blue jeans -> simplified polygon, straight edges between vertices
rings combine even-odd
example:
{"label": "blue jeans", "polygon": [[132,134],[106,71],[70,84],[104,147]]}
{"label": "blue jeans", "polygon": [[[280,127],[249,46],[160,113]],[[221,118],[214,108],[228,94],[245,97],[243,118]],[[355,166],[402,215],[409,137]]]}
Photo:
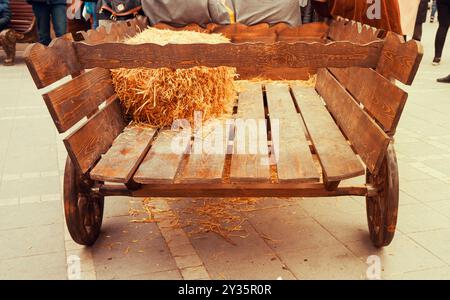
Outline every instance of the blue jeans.
{"label": "blue jeans", "polygon": [[432,3],[431,16],[434,18],[436,14],[437,11],[437,7],[436,0],[433,0]]}
{"label": "blue jeans", "polygon": [[39,42],[45,45],[49,45],[51,41],[50,26],[50,21],[52,22],[54,31],[56,36],[59,37],[65,34],[67,30],[67,20],[66,9],[67,9],[65,4],[53,4],[39,3],[33,2],[32,5],[33,11],[36,18],[37,25],[39,38]]}

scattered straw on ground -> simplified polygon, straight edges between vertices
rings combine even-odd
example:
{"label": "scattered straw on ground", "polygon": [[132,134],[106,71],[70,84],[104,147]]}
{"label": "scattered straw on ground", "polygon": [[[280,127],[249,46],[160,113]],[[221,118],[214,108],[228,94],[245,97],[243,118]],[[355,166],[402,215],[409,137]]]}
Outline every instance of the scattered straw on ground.
{"label": "scattered straw on ground", "polygon": [[[227,67],[208,68],[199,66],[193,68],[172,70],[167,68],[155,69],[144,68],[130,69],[116,69],[111,71],[115,89],[127,114],[132,117],[133,121],[138,124],[156,126],[171,126],[174,120],[185,119],[193,123],[194,111],[202,111],[203,121],[220,117],[231,112],[233,102],[236,96],[235,80],[236,76],[236,69]],[[207,44],[229,43],[229,39],[219,34],[208,34],[189,31],[181,31],[161,30],[153,28],[149,28],[123,42],[130,44],[154,43],[159,45],[176,44],[209,43]]]}
{"label": "scattered straw on ground", "polygon": [[[137,223],[153,223],[164,222],[170,228],[181,228],[185,230],[189,236],[195,236],[203,233],[207,233],[211,232],[216,234],[233,245],[237,244],[231,239],[234,237],[245,238],[249,235],[245,228],[244,224],[247,220],[247,213],[276,208],[286,207],[292,204],[285,200],[278,205],[264,205],[263,200],[258,198],[226,198],[200,199],[188,200],[189,205],[187,207],[165,210],[158,210],[153,203],[154,199],[147,198],[142,201],[142,209],[137,210],[135,209],[130,210],[129,213],[133,218],[130,222]],[[274,240],[269,237],[262,237],[272,241]],[[167,200],[170,201],[181,201],[179,200]]]}

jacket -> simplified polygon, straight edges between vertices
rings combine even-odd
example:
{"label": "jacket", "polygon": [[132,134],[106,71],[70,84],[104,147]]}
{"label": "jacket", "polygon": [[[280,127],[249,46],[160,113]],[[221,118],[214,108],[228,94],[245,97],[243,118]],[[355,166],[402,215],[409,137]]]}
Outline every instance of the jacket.
{"label": "jacket", "polygon": [[10,21],[11,17],[11,11],[9,5],[9,0],[0,0],[0,29],[3,29],[7,27]]}

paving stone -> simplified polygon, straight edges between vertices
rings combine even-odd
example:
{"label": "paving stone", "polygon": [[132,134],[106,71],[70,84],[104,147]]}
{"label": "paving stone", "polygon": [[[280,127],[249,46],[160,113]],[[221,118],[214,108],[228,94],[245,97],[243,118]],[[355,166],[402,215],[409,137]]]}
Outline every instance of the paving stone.
{"label": "paving stone", "polygon": [[431,208],[423,204],[411,204],[413,205],[404,206],[400,207],[398,213],[398,221],[397,228],[404,233],[408,233],[428,231],[433,230],[445,228],[450,228],[450,220],[445,216],[437,212]]}
{"label": "paving stone", "polygon": [[235,245],[212,233],[197,235],[191,238],[191,242],[204,264],[209,273],[213,279],[274,279],[280,276],[284,278],[293,278],[292,274],[287,270],[283,269],[283,263],[277,258],[275,254],[259,235],[245,222],[244,227],[248,235],[246,238],[231,237]]}
{"label": "paving stone", "polygon": [[300,201],[299,204],[307,213],[309,215],[313,217],[320,215],[330,214],[330,212],[340,212],[344,213],[355,212],[364,212],[365,210],[363,203],[363,198],[359,197],[357,199],[350,197],[331,197],[327,198],[306,198]]}
{"label": "paving stone", "polygon": [[402,274],[398,274],[390,276],[386,276],[385,279],[394,280],[448,280],[450,277],[450,265],[445,267],[433,268],[424,270],[408,272]]}
{"label": "paving stone", "polygon": [[327,215],[320,215],[313,218],[337,239],[343,243],[355,241],[368,241],[369,237],[367,221],[367,217],[365,213],[351,213],[331,212]]}
{"label": "paving stone", "polygon": [[138,280],[182,280],[183,278],[180,273],[181,272],[177,269],[173,270],[158,272],[141,274],[123,278],[123,279]]}
{"label": "paving stone", "polygon": [[197,266],[195,267],[190,267],[184,268],[180,270],[183,278],[185,280],[198,280],[202,278],[207,278],[210,276],[209,275],[206,270],[203,266]]}
{"label": "paving stone", "polygon": [[435,255],[450,265],[450,229],[445,229],[437,230],[415,233],[409,235],[412,239],[421,245]]}
{"label": "paving stone", "polygon": [[424,180],[419,183],[413,182],[405,183],[401,185],[400,189],[415,198],[422,202],[436,201],[448,199],[449,195],[450,187],[450,183],[444,183],[438,180]]}
{"label": "paving stone", "polygon": [[400,235],[395,237],[391,245],[382,249],[378,249],[374,247],[366,241],[359,241],[347,243],[346,247],[362,261],[365,262],[369,256],[376,255],[380,257],[382,269],[381,278],[387,278],[390,276],[407,272],[422,270],[428,268],[440,267],[445,266],[445,263],[427,250],[422,247],[408,237],[403,235]]}
{"label": "paving stone", "polygon": [[53,224],[51,225],[32,226],[25,228],[5,230],[0,231],[0,240],[3,244],[0,250],[0,258],[5,259],[34,255],[53,253],[64,251],[63,229],[62,224]]}
{"label": "paving stone", "polygon": [[446,217],[450,219],[450,200],[444,200],[442,201],[435,201],[426,203],[428,207],[429,206],[430,207],[441,214],[445,215]]}
{"label": "paving stone", "polygon": [[42,203],[25,204],[18,206],[1,207],[0,212],[0,231],[4,230],[22,228],[28,228],[43,225],[59,224],[62,228],[63,225],[62,206],[61,202],[46,202]]}
{"label": "paving stone", "polygon": [[60,251],[41,255],[37,255],[7,259],[0,259],[0,280],[10,279],[21,280],[25,279],[29,280],[56,279],[67,279],[67,269],[65,255],[64,251]]}
{"label": "paving stone", "polygon": [[279,209],[258,213],[251,217],[249,219],[260,235],[266,238],[269,245],[276,251],[283,251],[293,249],[302,249],[321,246],[326,246],[339,244],[339,242],[317,222],[314,219],[307,217],[300,218],[296,215],[290,214],[280,209]]}
{"label": "paving stone", "polygon": [[92,254],[96,268],[98,279],[104,279],[121,278],[124,276],[130,276],[161,271],[172,270],[176,268],[175,262],[164,240],[155,224],[132,224],[129,217],[106,218],[102,233],[96,244],[91,248]]}
{"label": "paving stone", "polygon": [[174,258],[179,269],[180,268],[181,269],[191,267],[195,267],[202,266],[202,264],[203,264],[201,260],[196,253],[195,255],[179,256],[174,256]]}
{"label": "paving stone", "polygon": [[364,263],[346,248],[341,245],[335,245],[331,246],[324,246],[293,251],[279,252],[281,258],[298,279],[324,279],[328,280],[333,279],[365,279],[368,265]]}

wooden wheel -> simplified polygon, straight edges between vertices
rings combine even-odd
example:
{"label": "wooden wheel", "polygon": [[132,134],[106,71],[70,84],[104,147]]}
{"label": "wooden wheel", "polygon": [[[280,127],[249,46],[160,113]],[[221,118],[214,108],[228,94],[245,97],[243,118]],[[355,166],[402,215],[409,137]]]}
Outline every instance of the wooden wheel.
{"label": "wooden wheel", "polygon": [[81,178],[75,168],[69,157],[66,160],[64,179],[64,207],[66,222],[69,232],[73,240],[79,244],[89,246],[93,245],[97,239],[99,235],[103,217],[104,201],[104,197],[100,196],[95,196],[88,193],[86,188],[83,188],[83,184]]}
{"label": "wooden wheel", "polygon": [[398,212],[399,194],[399,182],[397,161],[394,147],[393,144],[389,145],[387,153],[380,169],[379,173],[375,176],[367,172],[367,183],[372,185],[379,190],[377,196],[370,197],[366,197],[366,206],[370,237],[373,243],[377,247],[383,247],[389,245],[393,239],[395,232]]}

